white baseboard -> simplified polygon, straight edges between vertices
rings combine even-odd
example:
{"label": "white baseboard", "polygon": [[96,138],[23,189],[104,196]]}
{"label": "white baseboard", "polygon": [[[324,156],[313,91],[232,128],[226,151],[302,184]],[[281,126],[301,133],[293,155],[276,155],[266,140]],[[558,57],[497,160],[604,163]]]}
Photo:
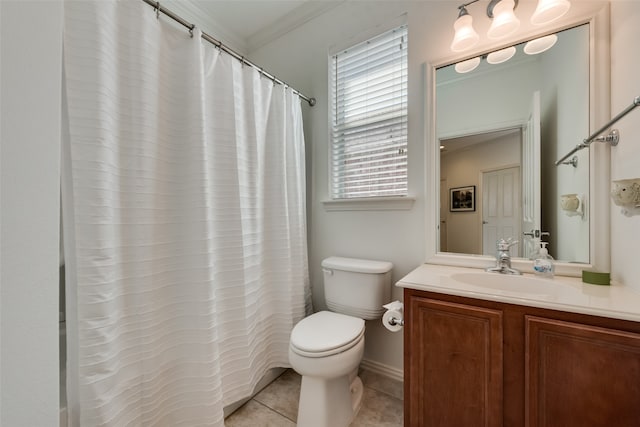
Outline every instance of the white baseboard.
{"label": "white baseboard", "polygon": [[398,381],[403,382],[404,374],[403,370],[378,362],[370,360],[363,359],[360,365],[361,369],[365,369],[390,378]]}

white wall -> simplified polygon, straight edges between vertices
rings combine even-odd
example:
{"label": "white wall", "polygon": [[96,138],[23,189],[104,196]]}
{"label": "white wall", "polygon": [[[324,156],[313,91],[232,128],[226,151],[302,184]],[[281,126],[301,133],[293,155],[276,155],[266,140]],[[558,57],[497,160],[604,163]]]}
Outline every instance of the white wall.
{"label": "white wall", "polygon": [[[640,39],[640,2],[633,0],[614,0],[611,5],[611,88],[612,92],[611,107],[612,115],[616,114],[631,104],[633,98],[640,95],[640,79],[638,75],[640,68],[640,49],[637,44]],[[611,267],[613,280],[631,286],[640,291],[640,263],[637,256],[640,251],[640,216],[628,217],[621,214],[619,207],[612,203],[611,220]],[[640,178],[640,106],[614,126],[621,132],[621,141],[617,147],[612,148],[611,169],[612,179]]]}
{"label": "white wall", "polygon": [[[354,1],[342,4],[250,54],[251,59],[308,95],[316,97],[318,102],[314,108],[304,108],[310,170],[309,189],[310,271],[316,309],[324,307],[320,262],[325,256],[338,255],[390,260],[395,266],[393,279],[397,280],[425,260],[427,245],[435,247],[435,242],[425,242],[425,209],[433,209],[424,205],[427,158],[425,148],[426,141],[424,125],[426,114],[424,110],[424,77],[421,64],[438,62],[452,57],[449,47],[453,34],[452,26],[457,12],[456,5],[449,1],[421,2],[383,1],[364,2]],[[321,202],[328,199],[328,56],[333,46],[354,43],[377,32],[403,13],[407,14],[409,35],[409,193],[417,199],[411,211],[327,212]],[[387,333],[378,323],[367,325],[366,358],[397,369],[402,368],[402,340],[400,335]],[[469,7],[479,34],[486,34],[490,20],[482,16],[484,4],[476,4]],[[566,20],[599,9],[603,2],[574,2]],[[529,17],[536,5],[535,1],[521,0],[518,7],[518,12]],[[514,39],[520,39],[537,30],[523,18],[521,29]],[[477,49],[486,49],[491,44],[484,36]],[[394,288],[394,297],[398,298],[402,294]]]}
{"label": "white wall", "polygon": [[[431,44],[425,43],[427,28],[440,28],[445,31],[439,18],[428,13],[425,3],[371,2],[348,2],[328,12],[253,54],[252,58],[306,93],[317,98],[318,104],[312,108],[306,108],[307,138],[308,151],[311,157],[310,184],[311,203],[309,207],[310,221],[310,272],[316,309],[325,309],[321,266],[321,259],[331,255],[387,260],[394,263],[393,282],[397,281],[425,260],[424,201],[424,174],[423,93],[422,65],[431,49]],[[328,192],[328,54],[336,46],[354,43],[380,32],[394,20],[408,10],[415,11],[408,14],[409,33],[409,143],[409,194],[417,199],[412,209],[405,211],[365,211],[327,212],[321,202],[331,199]],[[393,334],[385,330],[379,322],[367,322],[365,358],[398,369],[402,369],[402,333]],[[394,286],[392,298],[402,299],[402,291]],[[442,5],[432,5],[437,10]],[[286,64],[285,70],[278,64]]]}
{"label": "white wall", "polygon": [[0,196],[1,207],[0,222],[1,244],[0,264],[1,300],[1,412],[0,425],[10,427],[56,426],[59,420],[58,307],[59,170],[62,37],[62,3],[57,1],[4,1],[0,2],[1,113]]}

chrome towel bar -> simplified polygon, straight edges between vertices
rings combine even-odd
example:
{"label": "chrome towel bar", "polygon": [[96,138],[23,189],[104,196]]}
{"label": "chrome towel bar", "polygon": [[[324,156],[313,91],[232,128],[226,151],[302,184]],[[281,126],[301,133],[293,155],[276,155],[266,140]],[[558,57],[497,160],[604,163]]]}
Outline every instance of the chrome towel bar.
{"label": "chrome towel bar", "polygon": [[556,167],[562,163],[576,152],[589,146],[593,141],[604,142],[609,142],[612,146],[616,146],[619,141],[619,133],[615,128],[607,135],[600,135],[602,133],[634,109],[640,105],[640,96],[636,96],[631,105],[626,108],[607,123],[599,129],[555,163]]}

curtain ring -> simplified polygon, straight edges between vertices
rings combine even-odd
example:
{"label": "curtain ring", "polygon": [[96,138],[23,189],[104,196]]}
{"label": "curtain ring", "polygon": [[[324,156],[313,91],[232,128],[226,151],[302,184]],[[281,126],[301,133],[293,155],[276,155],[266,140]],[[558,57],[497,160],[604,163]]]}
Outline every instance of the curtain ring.
{"label": "curtain ring", "polygon": [[156,1],[155,11],[156,13],[156,18],[159,19],[160,9],[160,2],[158,1]]}
{"label": "curtain ring", "polygon": [[241,64],[243,68],[245,65],[245,58],[246,57],[242,56],[240,62],[241,60]]}
{"label": "curtain ring", "polygon": [[194,25],[193,23],[189,29],[190,38],[193,38],[193,31],[195,27],[195,23]]}

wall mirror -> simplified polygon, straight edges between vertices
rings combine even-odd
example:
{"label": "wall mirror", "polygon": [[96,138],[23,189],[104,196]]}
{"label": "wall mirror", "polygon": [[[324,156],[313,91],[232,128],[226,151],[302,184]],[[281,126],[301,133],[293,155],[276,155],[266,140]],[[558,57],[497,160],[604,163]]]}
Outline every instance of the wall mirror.
{"label": "wall mirror", "polygon": [[[548,241],[550,254],[562,265],[560,274],[578,275],[580,269],[596,265],[608,268],[608,237],[600,229],[609,216],[597,207],[606,197],[609,152],[606,147],[593,146],[578,152],[570,164],[556,166],[555,162],[579,143],[609,117],[599,114],[594,104],[608,75],[597,75],[598,40],[602,37],[595,31],[596,17],[561,29],[525,39],[515,45],[434,66],[429,71],[434,95],[431,137],[434,168],[432,188],[440,195],[433,201],[438,208],[432,215],[434,231],[431,237],[436,244],[431,262],[458,265],[481,266],[494,256],[497,239],[511,237],[520,243],[512,248],[513,258],[523,265],[536,252],[539,240]],[[459,188],[474,188],[463,202],[451,199]],[[539,40],[547,35],[551,46],[544,51]],[[465,209],[455,208],[460,203],[465,204]]]}

